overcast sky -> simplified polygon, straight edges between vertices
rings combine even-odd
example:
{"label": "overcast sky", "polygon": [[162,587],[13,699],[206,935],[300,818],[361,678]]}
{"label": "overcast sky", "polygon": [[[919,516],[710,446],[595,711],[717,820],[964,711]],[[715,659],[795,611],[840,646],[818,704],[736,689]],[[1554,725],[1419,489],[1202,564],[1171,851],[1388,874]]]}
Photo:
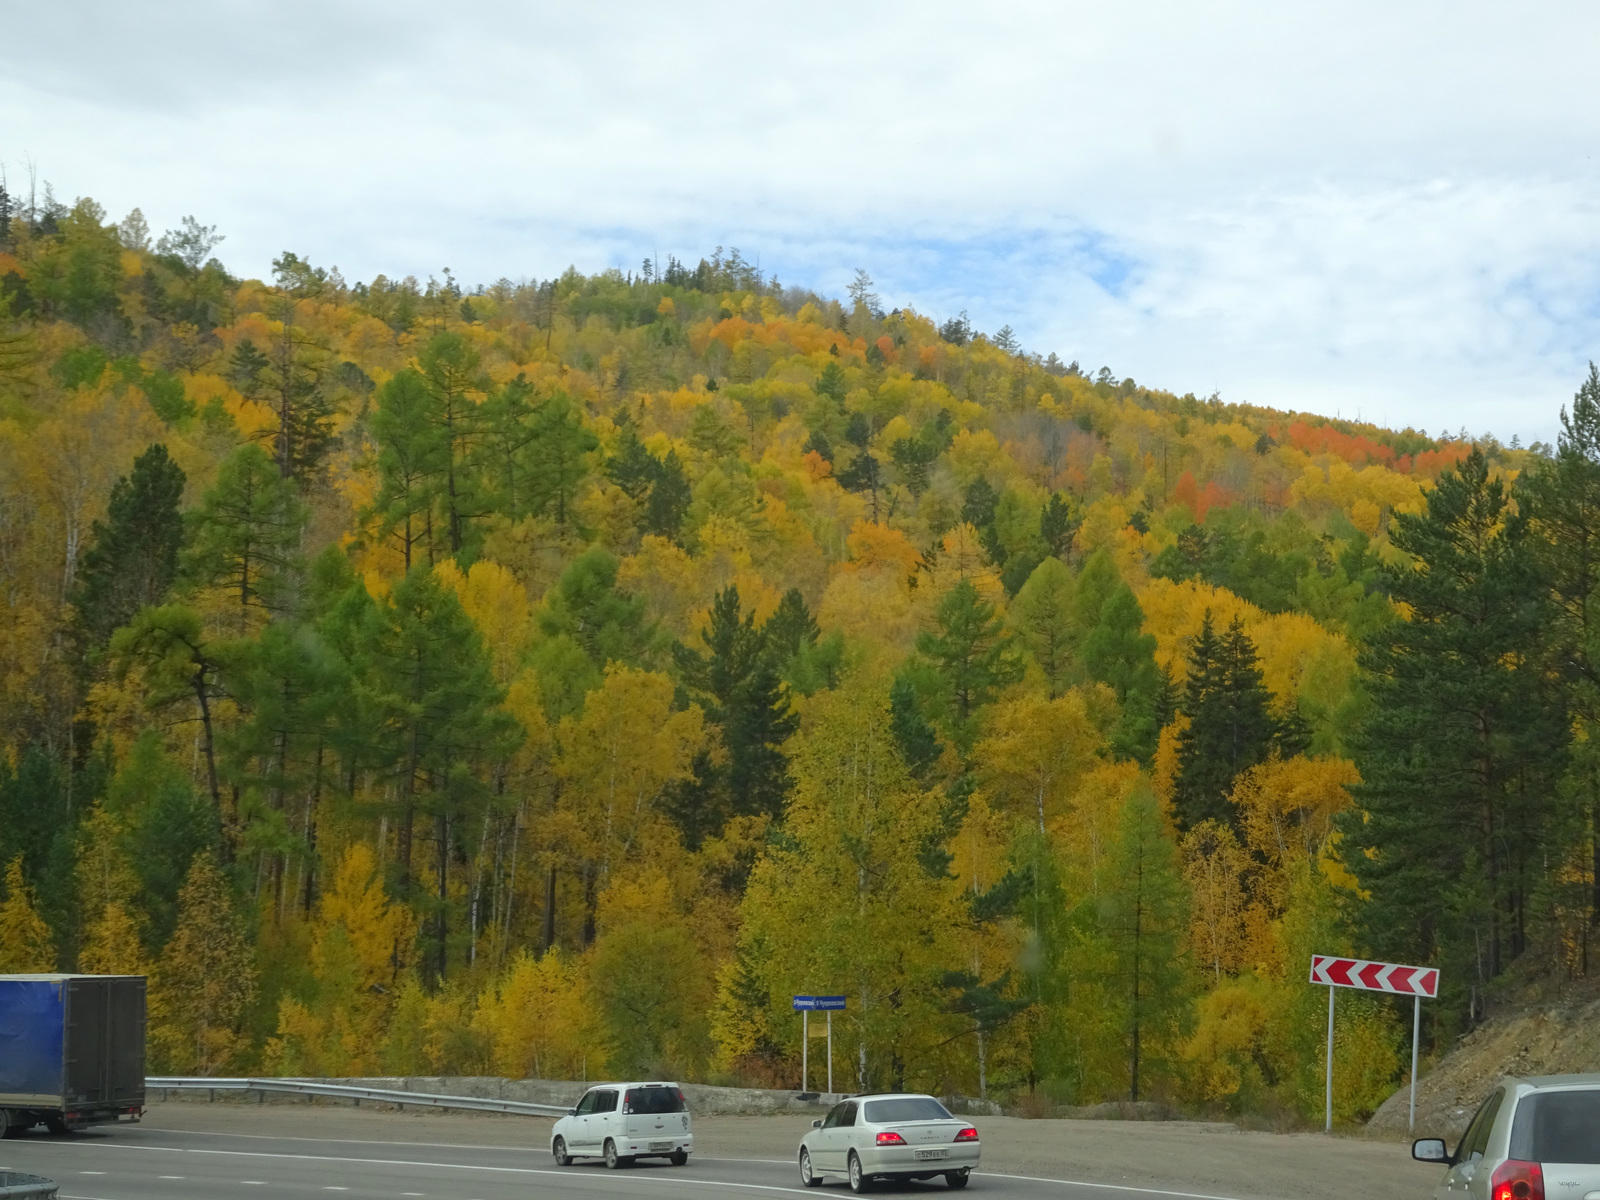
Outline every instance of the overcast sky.
{"label": "overcast sky", "polygon": [[65,199],[92,194],[118,219],[137,204],[157,232],[191,213],[227,236],[217,254],[234,272],[262,277],[283,248],[356,278],[452,271],[465,284],[637,264],[656,252],[693,262],[717,245],[734,246],[783,280],[840,295],[856,266],[871,272],[886,303],[947,317],[965,308],[979,330],[1013,326],[1025,346],[1167,389],[1417,426],[1552,440],[1558,413],[1600,351],[1599,2],[1161,3],[1030,4],[472,3],[196,0],[57,2],[0,7],[0,153],[15,191],[31,162]]}

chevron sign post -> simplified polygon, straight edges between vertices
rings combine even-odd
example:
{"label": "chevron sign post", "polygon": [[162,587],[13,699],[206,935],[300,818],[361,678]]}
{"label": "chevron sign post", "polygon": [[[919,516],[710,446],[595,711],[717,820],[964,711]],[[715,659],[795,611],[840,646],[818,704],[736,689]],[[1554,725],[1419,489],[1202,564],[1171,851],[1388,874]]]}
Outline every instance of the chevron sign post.
{"label": "chevron sign post", "polygon": [[1329,987],[1326,1083],[1326,1128],[1331,1132],[1332,1114],[1332,1071],[1334,1036],[1334,1007],[1336,988],[1343,987],[1413,997],[1413,1037],[1410,1098],[1410,1124],[1414,1128],[1415,1101],[1421,998],[1436,998],[1439,981],[1439,969],[1313,954],[1309,982]]}

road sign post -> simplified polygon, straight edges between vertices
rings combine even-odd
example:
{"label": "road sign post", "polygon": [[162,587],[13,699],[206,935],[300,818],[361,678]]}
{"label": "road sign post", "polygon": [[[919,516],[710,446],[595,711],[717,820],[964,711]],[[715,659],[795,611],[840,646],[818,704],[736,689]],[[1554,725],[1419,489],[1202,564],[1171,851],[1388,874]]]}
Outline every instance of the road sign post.
{"label": "road sign post", "polygon": [[832,1094],[833,1081],[832,1028],[831,1016],[833,1011],[845,1010],[846,996],[793,995],[792,1000],[793,1010],[802,1012],[802,1092],[808,1090],[809,1084],[808,1063],[809,1041],[809,1025],[808,1020],[810,1011],[823,1011],[827,1013],[827,1059],[828,1093]]}
{"label": "road sign post", "polygon": [[1414,1128],[1418,1051],[1420,1035],[1420,999],[1436,997],[1439,983],[1438,968],[1419,967],[1332,956],[1312,955],[1310,983],[1329,986],[1325,1113],[1325,1128],[1331,1132],[1335,994],[1335,989],[1340,987],[1410,996],[1414,1001],[1409,1123]]}

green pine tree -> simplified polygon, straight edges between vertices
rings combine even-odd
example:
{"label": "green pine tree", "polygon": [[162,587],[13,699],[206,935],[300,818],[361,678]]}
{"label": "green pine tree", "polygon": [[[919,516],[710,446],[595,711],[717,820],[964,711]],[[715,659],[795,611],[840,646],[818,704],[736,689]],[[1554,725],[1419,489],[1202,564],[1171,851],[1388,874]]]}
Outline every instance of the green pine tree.
{"label": "green pine tree", "polygon": [[1223,636],[1217,637],[1209,612],[1190,651],[1182,709],[1191,721],[1179,738],[1179,766],[1174,798],[1180,828],[1189,829],[1207,819],[1236,824],[1236,815],[1227,797],[1238,774],[1268,758],[1279,729],[1269,710],[1270,695],[1264,687],[1254,648],[1237,616]]}
{"label": "green pine tree", "polygon": [[1409,618],[1382,627],[1361,648],[1371,706],[1354,755],[1363,781],[1355,791],[1360,810],[1344,820],[1346,862],[1372,898],[1359,912],[1367,945],[1375,955],[1439,965],[1457,1015],[1465,1015],[1468,994],[1496,977],[1527,945],[1530,900],[1542,875],[1569,733],[1565,699],[1554,687],[1547,650],[1553,619],[1549,588],[1535,556],[1527,514],[1511,510],[1512,496],[1476,447],[1455,471],[1443,472],[1420,514],[1396,514],[1390,539],[1408,558],[1385,572],[1391,596],[1409,608]]}
{"label": "green pine tree", "polygon": [[223,589],[235,595],[241,608],[281,609],[292,602],[293,583],[300,565],[299,544],[308,511],[297,495],[292,481],[282,476],[266,452],[256,444],[238,446],[222,463],[215,482],[191,517],[190,545],[184,561],[184,574],[197,585]]}
{"label": "green pine tree", "polygon": [[411,570],[418,545],[424,546],[430,566],[434,560],[432,509],[435,490],[445,474],[447,447],[430,417],[431,398],[422,376],[410,367],[399,371],[377,391],[377,406],[370,421],[370,431],[378,446],[377,467],[379,486],[370,511],[363,516],[377,519],[380,537],[398,537],[406,571]]}
{"label": "green pine tree", "polygon": [[680,790],[673,803],[675,813],[692,844],[717,833],[730,815],[779,815],[790,787],[787,757],[782,747],[799,724],[781,682],[764,631],[756,627],[754,613],[742,614],[738,589],[730,585],[714,598],[709,622],[699,634],[706,653],[679,644],[673,651],[685,687],[704,704],[708,721],[718,727],[728,757],[725,765],[713,767],[703,758],[697,770],[699,785]]}
{"label": "green pine tree", "polygon": [[[416,906],[427,919],[426,960],[433,979],[443,979],[448,971],[453,923],[450,890],[451,865],[463,855],[467,833],[493,795],[488,779],[491,767],[508,759],[522,736],[514,718],[501,707],[505,691],[496,683],[483,638],[453,592],[432,572],[418,567],[395,586],[370,632],[374,640],[365,652],[372,672],[369,682],[383,731],[382,757],[391,780],[396,834],[397,896]],[[419,817],[432,820],[435,894],[423,897],[416,887],[416,823]]]}
{"label": "green pine tree", "polygon": [[85,651],[104,646],[114,630],[126,623],[140,608],[161,603],[176,577],[184,529],[179,507],[187,478],[161,444],[152,445],[135,459],[131,473],[118,479],[110,493],[106,522],[94,521],[91,534],[92,544],[83,557],[72,596],[79,637]]}
{"label": "green pine tree", "polygon": [[1145,788],[1132,795],[1123,811],[1110,876],[1111,881],[1102,906],[1102,929],[1113,953],[1113,977],[1107,990],[1121,1010],[1126,1040],[1130,1100],[1137,1102],[1154,1078],[1159,1080],[1167,1068],[1166,1055],[1173,1050],[1188,1001],[1187,976],[1181,953],[1188,924],[1188,897],[1180,871],[1177,848],[1168,837],[1155,797]]}
{"label": "green pine tree", "polygon": [[931,715],[964,760],[969,759],[978,736],[981,710],[995,699],[1002,688],[1022,678],[1022,660],[1014,639],[993,605],[984,601],[970,580],[961,580],[940,599],[936,612],[937,630],[920,633],[915,644],[922,668],[918,673],[925,702],[931,706]]}
{"label": "green pine tree", "polygon": [[1090,630],[1083,644],[1083,661],[1091,677],[1112,687],[1121,708],[1118,720],[1110,735],[1113,750],[1119,757],[1130,758],[1148,764],[1153,757],[1160,734],[1162,699],[1165,681],[1155,661],[1156,637],[1142,632],[1143,612],[1131,589],[1124,583],[1102,606],[1099,622]]}

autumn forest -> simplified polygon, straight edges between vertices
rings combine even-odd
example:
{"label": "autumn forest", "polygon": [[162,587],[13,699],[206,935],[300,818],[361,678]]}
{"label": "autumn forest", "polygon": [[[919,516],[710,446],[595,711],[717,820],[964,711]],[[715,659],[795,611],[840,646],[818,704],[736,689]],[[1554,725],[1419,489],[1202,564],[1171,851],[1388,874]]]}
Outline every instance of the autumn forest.
{"label": "autumn forest", "polygon": [[[801,1033],[792,993],[843,993],[835,1067],[851,1089],[913,1088],[1025,1105],[1155,1099],[1188,1111],[1320,1117],[1325,993],[1305,982],[1312,952],[1350,952],[1442,967],[1443,995],[1427,1008],[1423,1055],[1437,1054],[1524,980],[1585,975],[1600,944],[1600,637],[1587,620],[1600,576],[1600,374],[1573,380],[1556,447],[1403,430],[1166,392],[974,330],[965,316],[892,309],[863,271],[843,299],[781,284],[732,251],[544,280],[358,282],[285,251],[266,282],[230,275],[220,234],[192,218],[158,236],[142,216],[0,192],[0,971],[143,972],[151,977],[151,1071],[180,1074],[630,1076],[797,1088]],[[1359,1121],[1406,1079],[1410,1008],[1350,994],[1338,1012],[1335,1117]]]}

